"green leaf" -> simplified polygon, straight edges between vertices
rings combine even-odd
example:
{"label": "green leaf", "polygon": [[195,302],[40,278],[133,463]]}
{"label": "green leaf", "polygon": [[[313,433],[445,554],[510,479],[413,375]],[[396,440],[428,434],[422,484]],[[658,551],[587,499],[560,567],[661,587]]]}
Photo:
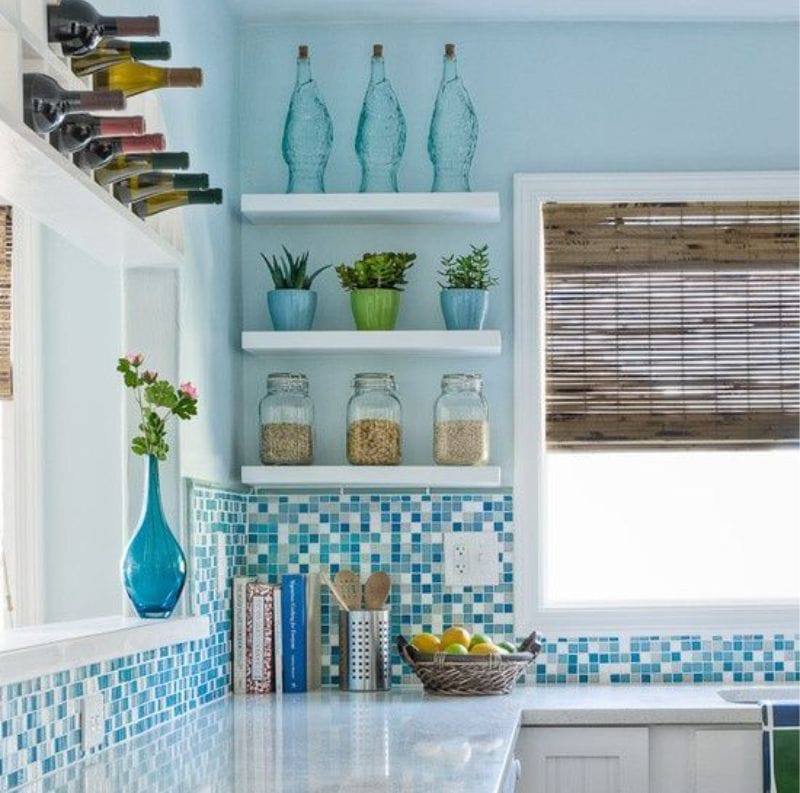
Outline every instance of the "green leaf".
{"label": "green leaf", "polygon": [[132,388],[136,388],[139,384],[139,377],[134,370],[129,370],[124,373],[124,383],[127,387]]}
{"label": "green leaf", "polygon": [[145,400],[149,403],[158,407],[163,407],[171,410],[177,402],[178,397],[175,389],[168,381],[160,380],[145,388],[144,394]]}
{"label": "green leaf", "polygon": [[148,453],[147,440],[142,436],[137,436],[132,439],[131,444],[131,449],[134,454],[141,455],[145,455]]}

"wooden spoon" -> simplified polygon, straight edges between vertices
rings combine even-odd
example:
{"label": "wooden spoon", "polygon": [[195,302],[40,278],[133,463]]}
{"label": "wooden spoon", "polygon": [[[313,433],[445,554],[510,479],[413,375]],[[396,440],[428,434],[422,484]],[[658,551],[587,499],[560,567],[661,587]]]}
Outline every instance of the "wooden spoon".
{"label": "wooden spoon", "polygon": [[331,580],[327,572],[321,570],[320,577],[322,584],[328,587],[332,595],[339,605],[340,609],[347,611],[349,608],[345,600],[342,595]]}
{"label": "wooden spoon", "polygon": [[359,610],[361,607],[362,595],[362,589],[359,576],[355,572],[348,570],[341,570],[335,574],[334,580],[335,586],[349,610]]}
{"label": "wooden spoon", "polygon": [[365,585],[364,594],[366,606],[368,610],[379,610],[383,609],[391,588],[391,580],[389,575],[382,571],[377,571],[370,575]]}

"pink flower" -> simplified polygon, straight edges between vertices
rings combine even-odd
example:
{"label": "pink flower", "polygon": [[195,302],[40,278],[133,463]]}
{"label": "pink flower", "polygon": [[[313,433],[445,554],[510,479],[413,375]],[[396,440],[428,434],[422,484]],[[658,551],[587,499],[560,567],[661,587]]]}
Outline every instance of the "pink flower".
{"label": "pink flower", "polygon": [[189,382],[180,384],[179,391],[190,398],[194,400],[198,400],[198,389]]}
{"label": "pink flower", "polygon": [[132,366],[140,366],[144,359],[144,355],[140,353],[127,353],[126,358]]}

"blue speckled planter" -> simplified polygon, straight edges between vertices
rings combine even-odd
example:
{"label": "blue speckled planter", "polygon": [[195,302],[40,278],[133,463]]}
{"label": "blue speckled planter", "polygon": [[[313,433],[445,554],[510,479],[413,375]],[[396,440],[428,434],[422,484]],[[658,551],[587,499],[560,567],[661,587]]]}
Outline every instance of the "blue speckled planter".
{"label": "blue speckled planter", "polygon": [[313,324],[317,300],[317,295],[315,291],[300,289],[281,289],[269,291],[267,295],[268,307],[274,330],[283,331],[311,330]]}
{"label": "blue speckled planter", "polygon": [[440,296],[445,325],[448,330],[479,330],[483,328],[488,306],[488,291],[476,289],[443,289]]}

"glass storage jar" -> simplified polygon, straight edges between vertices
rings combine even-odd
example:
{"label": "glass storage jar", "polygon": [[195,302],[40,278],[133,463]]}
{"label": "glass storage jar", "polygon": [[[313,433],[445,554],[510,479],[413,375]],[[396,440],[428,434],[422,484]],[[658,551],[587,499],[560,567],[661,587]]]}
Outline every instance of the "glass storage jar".
{"label": "glass storage jar", "polygon": [[441,393],[434,406],[434,461],[440,465],[486,465],[489,457],[489,437],[488,406],[482,392],[483,384],[480,374],[444,374],[441,384]]}
{"label": "glass storage jar", "polygon": [[310,465],[313,461],[313,404],[309,396],[308,378],[303,374],[289,373],[270,373],[267,377],[267,392],[260,402],[259,411],[261,432],[260,439],[260,457],[263,465]]}
{"label": "glass storage jar", "polygon": [[394,376],[390,374],[374,373],[355,374],[353,385],[354,391],[347,406],[347,460],[354,465],[397,465],[401,462],[402,450],[401,404],[397,394]]}

